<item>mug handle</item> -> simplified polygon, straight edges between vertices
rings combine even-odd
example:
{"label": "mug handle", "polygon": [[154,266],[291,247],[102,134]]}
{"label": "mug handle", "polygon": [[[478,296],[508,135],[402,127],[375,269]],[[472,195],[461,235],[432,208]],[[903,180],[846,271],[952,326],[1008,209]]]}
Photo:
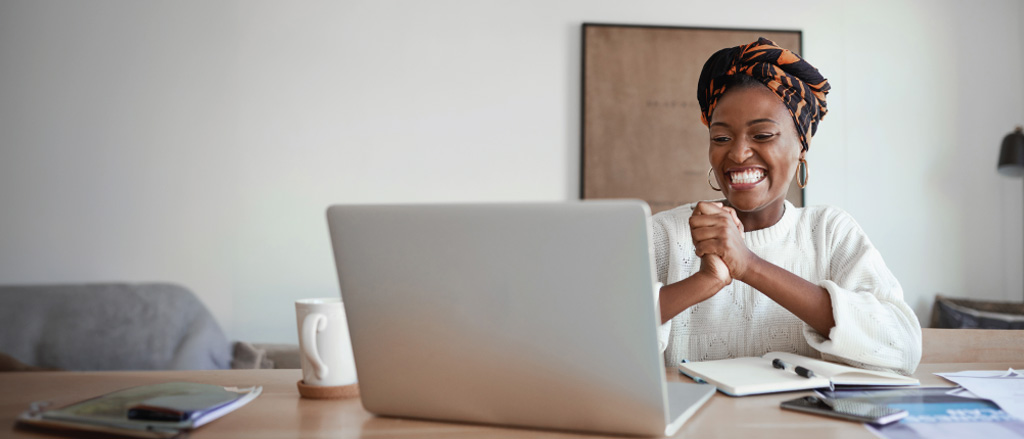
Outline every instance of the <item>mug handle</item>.
{"label": "mug handle", "polygon": [[318,379],[322,380],[326,378],[328,374],[328,367],[321,359],[317,349],[315,339],[316,333],[321,332],[326,329],[327,323],[327,319],[324,314],[316,313],[311,313],[304,318],[302,328],[302,337],[300,337],[300,349],[303,355],[311,365]]}

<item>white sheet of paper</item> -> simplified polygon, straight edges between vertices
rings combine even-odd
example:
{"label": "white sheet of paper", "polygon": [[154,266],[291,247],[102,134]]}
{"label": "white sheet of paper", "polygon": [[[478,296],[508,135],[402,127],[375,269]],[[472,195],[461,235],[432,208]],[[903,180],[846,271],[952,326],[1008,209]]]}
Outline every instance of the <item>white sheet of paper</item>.
{"label": "white sheet of paper", "polygon": [[991,400],[1007,413],[1019,419],[1024,421],[1024,374],[1011,368],[1007,371],[966,371],[935,374],[958,384],[978,397]]}

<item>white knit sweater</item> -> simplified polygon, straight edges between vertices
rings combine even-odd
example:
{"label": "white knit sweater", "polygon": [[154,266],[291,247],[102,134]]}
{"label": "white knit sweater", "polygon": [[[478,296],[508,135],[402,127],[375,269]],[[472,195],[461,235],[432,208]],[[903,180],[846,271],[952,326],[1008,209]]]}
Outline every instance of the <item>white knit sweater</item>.
{"label": "white knit sweater", "polygon": [[[830,295],[835,325],[826,338],[762,293],[739,281],[734,281],[712,297],[687,309],[662,326],[658,334],[668,367],[678,365],[681,360],[698,361],[761,355],[774,351],[790,352],[865,368],[910,374],[916,369],[921,357],[921,328],[916,316],[904,301],[901,287],[857,223],[845,211],[832,207],[797,208],[787,201],[783,217],[777,224],[765,229],[743,233],[746,246],[760,257],[826,289]],[[690,276],[699,270],[701,260],[695,254],[688,221],[695,206],[695,202],[653,216],[653,249],[658,281],[668,285]]]}

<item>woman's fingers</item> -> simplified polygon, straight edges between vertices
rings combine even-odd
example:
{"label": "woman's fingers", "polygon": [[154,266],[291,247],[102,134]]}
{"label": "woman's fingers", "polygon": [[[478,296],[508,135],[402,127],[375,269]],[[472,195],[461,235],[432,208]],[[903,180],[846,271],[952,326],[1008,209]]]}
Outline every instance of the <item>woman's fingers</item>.
{"label": "woman's fingers", "polygon": [[[701,257],[711,254],[723,256],[725,252],[730,233],[735,233],[735,226],[732,215],[718,202],[700,202],[694,214],[690,217],[689,222],[692,240],[695,246],[695,253]],[[703,213],[698,215],[698,211]]]}
{"label": "woman's fingers", "polygon": [[725,252],[724,240],[717,238],[711,238],[699,241],[695,241],[694,245],[696,256],[702,257],[709,255],[713,255],[724,256]]}
{"label": "woman's fingers", "polygon": [[714,202],[702,201],[697,203],[696,207],[694,209],[694,216],[701,215],[707,215],[717,213],[721,211],[724,205],[720,202]]}
{"label": "woman's fingers", "polygon": [[716,261],[721,262],[728,268],[729,278],[742,280],[754,254],[747,247],[743,237],[744,228],[735,209],[716,202],[700,202],[695,208],[694,213],[689,220],[690,230],[696,255],[701,258],[714,257]]}
{"label": "woman's fingers", "polygon": [[735,225],[741,233],[745,230],[744,229],[742,224],[738,217],[737,211],[731,207],[724,207],[723,210],[729,214]]}
{"label": "woman's fingers", "polygon": [[[693,219],[697,217],[703,217],[719,215],[725,215],[737,229],[743,232],[743,227],[741,222],[735,209],[729,206],[725,206],[720,202],[711,202],[701,201],[703,202],[698,202],[691,217],[691,227],[694,227]],[[706,225],[709,223],[700,223]]]}
{"label": "woman's fingers", "polygon": [[743,232],[743,227],[734,208],[725,206],[718,202],[700,202],[690,218],[690,222],[691,228],[696,227],[714,225],[712,218],[720,216],[726,218],[730,224]]}
{"label": "woman's fingers", "polygon": [[716,211],[699,215],[694,214],[690,217],[689,222],[691,229],[702,227],[712,227],[733,226],[732,222],[733,222],[732,216],[725,210],[718,209]]}
{"label": "woman's fingers", "polygon": [[725,238],[727,233],[726,227],[731,227],[731,222],[727,225],[719,224],[715,226],[691,228],[691,236],[694,243],[715,238]]}

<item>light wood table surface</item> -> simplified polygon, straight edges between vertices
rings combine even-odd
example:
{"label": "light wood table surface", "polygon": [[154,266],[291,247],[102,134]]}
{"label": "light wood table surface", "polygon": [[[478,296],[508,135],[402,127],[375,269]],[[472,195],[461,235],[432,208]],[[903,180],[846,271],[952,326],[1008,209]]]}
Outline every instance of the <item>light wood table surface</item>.
{"label": "light wood table surface", "polygon": [[[299,369],[279,370],[166,371],[152,372],[18,372],[0,373],[0,437],[32,438],[56,436],[42,431],[15,429],[15,418],[34,401],[49,401],[60,406],[131,386],[172,381],[186,381],[235,386],[263,385],[263,394],[246,406],[194,431],[191,438],[521,438],[552,438],[609,437],[512,428],[379,417],[366,412],[358,399],[340,400],[310,400],[300,398],[295,384],[302,377]],[[779,402],[809,393],[808,391],[734,398],[718,393],[685,424],[676,437],[711,438],[873,438],[872,434],[860,424],[779,409]],[[950,382],[931,374],[967,370],[989,370],[1024,369],[1024,359],[1015,362],[1001,363],[948,363],[922,364],[914,375],[926,386],[952,386]],[[667,374],[670,381],[690,381],[673,370]]]}

